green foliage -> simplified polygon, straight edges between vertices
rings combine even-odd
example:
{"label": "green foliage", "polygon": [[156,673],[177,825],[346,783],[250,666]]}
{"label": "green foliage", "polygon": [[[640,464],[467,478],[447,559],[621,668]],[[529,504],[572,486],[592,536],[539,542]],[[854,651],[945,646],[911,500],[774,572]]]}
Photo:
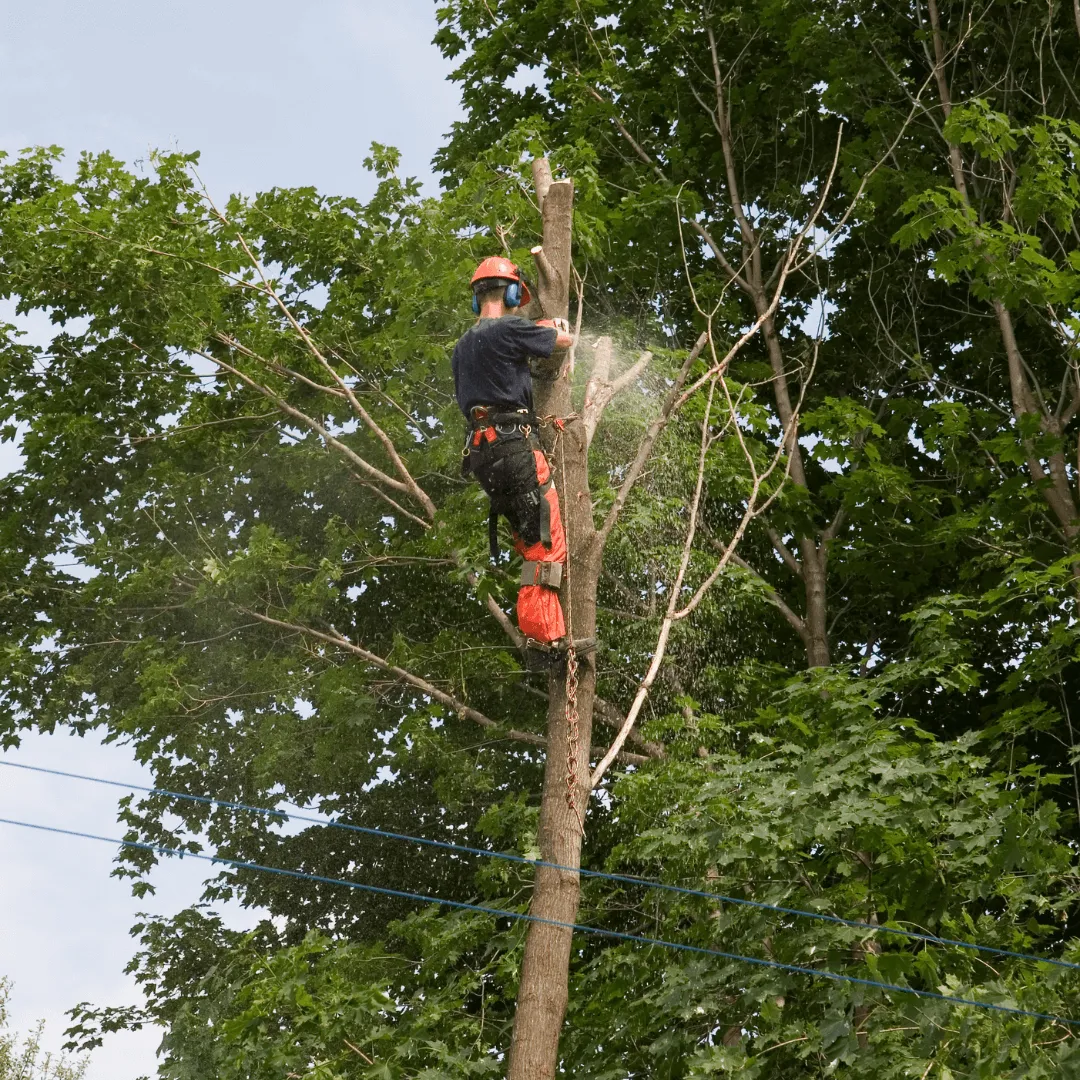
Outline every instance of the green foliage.
{"label": "green foliage", "polygon": [[43,1050],[41,1045],[44,1023],[39,1023],[33,1031],[23,1038],[9,1032],[7,1010],[10,988],[10,982],[0,978],[0,1080],[83,1080],[88,1063],[85,1059],[73,1061]]}

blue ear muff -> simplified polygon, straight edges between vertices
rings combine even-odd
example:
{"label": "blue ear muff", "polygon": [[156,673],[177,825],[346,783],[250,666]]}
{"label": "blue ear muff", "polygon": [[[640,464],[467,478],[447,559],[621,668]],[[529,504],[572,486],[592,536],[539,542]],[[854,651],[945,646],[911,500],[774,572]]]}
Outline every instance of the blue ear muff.
{"label": "blue ear muff", "polygon": [[473,314],[479,316],[481,311],[479,300],[477,294],[473,293],[471,306]]}
{"label": "blue ear muff", "polygon": [[516,308],[520,306],[522,297],[520,282],[512,281],[506,286],[504,302],[507,308]]}

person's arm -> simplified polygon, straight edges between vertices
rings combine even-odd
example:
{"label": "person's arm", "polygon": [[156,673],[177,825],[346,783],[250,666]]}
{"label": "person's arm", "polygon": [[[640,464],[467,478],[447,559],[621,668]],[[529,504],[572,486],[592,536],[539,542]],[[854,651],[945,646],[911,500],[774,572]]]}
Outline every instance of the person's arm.
{"label": "person's arm", "polygon": [[[534,322],[520,316],[512,316],[499,320],[500,332],[505,335],[508,346],[525,362],[528,358],[547,359],[558,349],[565,347],[562,341],[571,342],[573,338],[568,334],[560,331],[553,320]],[[563,328],[568,325],[563,321]]]}
{"label": "person's arm", "polygon": [[565,349],[570,347],[574,342],[574,338],[570,330],[568,321],[563,319],[546,319],[537,321],[536,325],[555,329],[557,334],[555,348],[560,349]]}

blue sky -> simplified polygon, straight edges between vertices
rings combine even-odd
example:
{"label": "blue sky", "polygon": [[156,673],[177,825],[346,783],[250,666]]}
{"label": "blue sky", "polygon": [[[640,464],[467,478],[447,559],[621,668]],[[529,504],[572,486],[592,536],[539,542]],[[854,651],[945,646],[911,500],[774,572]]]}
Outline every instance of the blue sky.
{"label": "blue sky", "polygon": [[[461,115],[456,88],[445,80],[450,68],[430,43],[436,29],[434,0],[308,0],[304,4],[245,0],[94,0],[0,0],[0,150],[11,153],[28,146],[58,144],[70,152],[108,150],[129,164],[145,159],[152,148],[202,151],[200,172],[215,197],[302,184],[333,193],[367,195],[373,187],[361,164],[372,140],[399,146],[405,171],[432,185],[429,162],[447,129]],[[0,825],[0,975],[13,979],[12,1020],[23,1030],[39,1017],[47,1020],[46,1043],[57,1046],[68,1008],[83,1000],[102,1005],[135,1003],[138,994],[123,968],[135,949],[127,931],[138,911],[171,913],[197,899],[204,868],[190,862],[165,864],[155,875],[156,896],[136,902],[125,885],[110,877],[115,851],[107,845],[28,832]],[[108,836],[120,834],[115,821],[116,791],[88,784],[0,768],[0,816],[76,828]],[[147,780],[126,749],[61,734],[31,737],[3,759],[136,782]],[[154,1073],[155,1032],[113,1036],[92,1056],[88,1080],[131,1080]],[[17,466],[15,447],[0,445],[0,473]],[[35,340],[48,332],[44,319],[18,320]],[[251,925],[253,914],[233,908],[226,917],[235,926]],[[0,306],[0,321],[15,321],[10,306]]]}

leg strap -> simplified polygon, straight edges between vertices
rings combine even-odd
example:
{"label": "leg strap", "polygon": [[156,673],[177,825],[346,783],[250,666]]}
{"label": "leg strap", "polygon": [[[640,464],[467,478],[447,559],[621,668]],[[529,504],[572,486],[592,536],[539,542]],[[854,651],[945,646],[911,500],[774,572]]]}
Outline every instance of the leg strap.
{"label": "leg strap", "polygon": [[563,575],[563,564],[552,562],[541,562],[527,561],[523,563],[521,578],[521,585],[542,585],[552,589],[558,590],[561,586]]}
{"label": "leg strap", "polygon": [[551,521],[551,509],[550,504],[546,497],[546,491],[551,485],[550,481],[541,486],[539,491],[540,497],[540,538],[543,545],[548,548],[552,548]]}
{"label": "leg strap", "polygon": [[499,556],[499,543],[498,528],[499,516],[498,512],[492,504],[489,511],[488,527],[489,537],[489,550],[492,561],[497,561]]}

